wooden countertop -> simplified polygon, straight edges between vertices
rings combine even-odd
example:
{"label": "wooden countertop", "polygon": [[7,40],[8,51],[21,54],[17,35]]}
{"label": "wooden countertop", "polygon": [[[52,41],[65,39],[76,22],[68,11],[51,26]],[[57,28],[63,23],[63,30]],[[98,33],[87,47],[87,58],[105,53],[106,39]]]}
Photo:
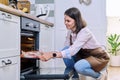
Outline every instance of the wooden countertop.
{"label": "wooden countertop", "polygon": [[0,11],[8,12],[9,13],[19,16],[27,17],[28,18],[38,21],[43,24],[53,27],[54,24],[45,20],[38,18],[35,16],[33,16],[30,14],[25,13],[19,10],[14,9],[10,7],[6,6],[2,4],[0,4]]}

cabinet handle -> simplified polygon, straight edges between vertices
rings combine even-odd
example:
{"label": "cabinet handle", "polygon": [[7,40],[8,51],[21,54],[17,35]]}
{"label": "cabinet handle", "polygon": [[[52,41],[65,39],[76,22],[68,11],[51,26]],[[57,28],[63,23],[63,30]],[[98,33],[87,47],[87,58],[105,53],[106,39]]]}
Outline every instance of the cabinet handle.
{"label": "cabinet handle", "polygon": [[5,12],[4,14],[3,12],[2,15],[6,16]]}
{"label": "cabinet handle", "polygon": [[7,15],[6,18],[12,19],[12,16],[11,15]]}
{"label": "cabinet handle", "polygon": [[8,59],[7,62],[3,60],[2,61],[3,64],[6,65],[12,64],[12,61]]}
{"label": "cabinet handle", "polygon": [[10,64],[12,64],[12,61],[8,59],[7,63]]}
{"label": "cabinet handle", "polygon": [[12,19],[12,16],[8,14],[7,16],[5,13],[2,13],[3,16],[5,16],[5,18]]}

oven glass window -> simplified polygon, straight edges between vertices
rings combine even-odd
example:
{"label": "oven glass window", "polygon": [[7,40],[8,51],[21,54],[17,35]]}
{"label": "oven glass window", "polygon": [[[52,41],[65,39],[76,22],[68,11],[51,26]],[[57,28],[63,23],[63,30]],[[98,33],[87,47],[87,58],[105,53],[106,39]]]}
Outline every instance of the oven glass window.
{"label": "oven glass window", "polygon": [[[21,36],[21,50],[26,51],[34,51],[35,49],[35,37],[33,36]],[[33,69],[35,66],[36,68],[36,59],[28,58],[21,58],[21,72],[27,71]]]}
{"label": "oven glass window", "polygon": [[33,37],[26,36],[22,36],[21,39],[21,50],[27,51],[31,51],[35,50],[35,38]]}

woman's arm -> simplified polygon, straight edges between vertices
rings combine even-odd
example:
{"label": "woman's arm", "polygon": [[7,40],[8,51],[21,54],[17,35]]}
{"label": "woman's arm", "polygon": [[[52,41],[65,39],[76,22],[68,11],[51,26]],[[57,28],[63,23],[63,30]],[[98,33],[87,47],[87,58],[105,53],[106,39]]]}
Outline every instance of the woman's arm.
{"label": "woman's arm", "polygon": [[86,28],[83,28],[77,35],[77,36],[75,40],[71,46],[69,48],[62,51],[61,52],[63,57],[66,58],[72,58],[70,57],[74,55],[85,45],[86,45],[87,42],[92,36],[91,32]]}
{"label": "woman's arm", "polygon": [[56,58],[71,58],[71,56],[76,54],[80,49],[80,47],[81,49],[83,45],[91,38],[91,33],[90,35],[89,31],[85,31],[87,30],[83,31],[85,30],[81,31],[80,34],[79,32],[76,39],[73,44],[74,45],[72,45],[69,47],[67,46],[62,49],[62,51],[58,52],[45,52],[44,51],[43,56],[46,60],[46,61],[52,58],[54,58],[53,53],[57,54],[56,55]]}
{"label": "woman's arm", "polygon": [[[51,59],[52,58],[56,58],[54,57],[58,58],[62,58],[62,53],[60,52],[43,52],[41,53],[43,54],[38,57],[43,61],[47,61]],[[55,53],[55,57],[54,55]]]}

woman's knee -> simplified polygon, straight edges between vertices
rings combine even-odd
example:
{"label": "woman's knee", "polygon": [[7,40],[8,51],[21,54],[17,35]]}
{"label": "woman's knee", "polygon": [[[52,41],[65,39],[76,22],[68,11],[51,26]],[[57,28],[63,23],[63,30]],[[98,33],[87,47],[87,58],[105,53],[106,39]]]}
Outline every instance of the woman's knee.
{"label": "woman's knee", "polygon": [[75,70],[79,73],[80,73],[80,74],[84,72],[84,67],[83,67],[81,62],[79,61],[80,62],[76,62],[74,66]]}
{"label": "woman's knee", "polygon": [[89,62],[84,59],[77,61],[74,66],[75,69],[78,73],[83,74],[85,73],[87,68],[90,68]]}

